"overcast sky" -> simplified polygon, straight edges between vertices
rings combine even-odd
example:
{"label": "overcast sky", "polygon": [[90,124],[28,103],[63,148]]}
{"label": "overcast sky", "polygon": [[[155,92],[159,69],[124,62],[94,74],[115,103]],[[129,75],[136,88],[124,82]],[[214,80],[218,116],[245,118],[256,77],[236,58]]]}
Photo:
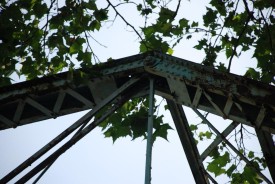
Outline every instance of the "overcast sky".
{"label": "overcast sky", "polygon": [[[75,183],[82,184],[92,183],[99,184],[139,184],[144,183],[146,141],[139,139],[132,142],[130,138],[118,139],[114,145],[111,139],[105,138],[100,129],[96,128],[59,158],[41,179],[39,183],[64,183],[71,184]],[[38,150],[70,125],[80,118],[85,112],[81,112],[67,116],[61,117],[19,127],[15,129],[4,130],[0,132],[0,148],[1,152],[0,163],[0,176],[1,178]],[[183,150],[176,131],[171,129],[168,136],[169,143],[162,139],[158,139],[153,148],[152,173],[152,184],[164,184],[171,183],[175,184],[186,183],[193,184],[194,180],[189,167]],[[118,17],[115,23],[104,28],[93,36],[100,42],[108,47],[106,49],[94,42],[94,50],[101,60],[105,60],[110,57],[116,59],[139,53],[139,45],[137,37]],[[199,63],[204,58],[204,54],[192,48],[196,42],[188,41],[184,41],[181,45],[176,47],[174,54],[175,56]],[[205,6],[202,1],[196,0],[182,2],[180,13],[178,17],[183,17],[191,18],[198,21],[204,11]],[[232,71],[239,74],[243,74],[251,57],[248,55],[243,57],[243,62],[233,63],[232,67]],[[197,123],[201,121],[192,111],[187,109],[186,113],[190,123]],[[132,23],[136,21],[133,17],[131,9],[121,9],[122,14]],[[169,112],[160,111],[165,114],[165,122],[169,122],[174,128]],[[222,119],[213,118],[214,123],[223,124],[227,124],[229,121],[224,122]],[[200,145],[201,152],[207,145]],[[251,62],[252,66],[256,64]],[[219,127],[221,131],[223,126]]]}

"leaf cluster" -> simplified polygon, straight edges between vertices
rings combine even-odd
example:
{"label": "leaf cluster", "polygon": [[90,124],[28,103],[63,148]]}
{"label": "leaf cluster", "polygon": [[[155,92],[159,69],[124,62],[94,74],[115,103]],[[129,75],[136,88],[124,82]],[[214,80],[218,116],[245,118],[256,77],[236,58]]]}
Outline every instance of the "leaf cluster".
{"label": "leaf cluster", "polygon": [[263,164],[264,160],[260,159],[259,157],[255,157],[253,151],[249,151],[247,155],[247,157],[251,159],[251,161],[252,165],[248,164],[245,164],[243,168],[239,170],[240,166],[234,162],[232,156],[231,157],[229,151],[224,151],[223,149],[225,145],[226,144],[224,144],[219,147],[215,149],[211,152],[209,156],[210,156],[212,160],[208,163],[207,168],[208,171],[214,173],[215,177],[219,176],[220,175],[225,174],[230,178],[230,182],[235,184],[240,183],[255,184],[262,183],[263,181],[258,175],[254,168],[258,170],[262,170],[259,164],[264,165],[262,166],[267,167]]}
{"label": "leaf cluster", "polygon": [[82,67],[86,67],[92,65],[92,59],[93,51],[88,39],[92,37],[91,33],[95,31],[99,31],[102,25],[101,22],[108,20],[108,10],[98,8],[94,0],[88,1],[66,0],[63,5],[58,0],[44,1],[33,0],[31,1],[18,0],[11,3],[4,1],[0,1],[0,48],[1,52],[0,61],[1,65],[0,70],[0,82],[1,86],[10,84],[10,76],[16,71],[19,76],[23,75],[30,79],[38,77],[47,74],[53,74],[61,71],[67,68],[74,68],[75,64],[73,60],[77,59]]}
{"label": "leaf cluster", "polygon": [[275,48],[274,35],[275,31],[274,2],[270,1],[246,1],[248,0],[236,1],[231,0],[225,1],[219,1],[211,0],[209,5],[206,9],[206,14],[203,16],[204,28],[200,30],[206,34],[198,43],[195,48],[199,50],[204,50],[206,55],[203,61],[203,64],[216,67],[223,70],[226,68],[216,61],[219,53],[224,52],[228,62],[227,71],[230,71],[231,65],[234,58],[237,58],[247,51],[253,52],[253,56],[257,61],[257,69],[251,68],[248,69],[245,75],[248,77],[268,83],[274,83],[275,69]]}
{"label": "leaf cluster", "polygon": [[[146,1],[148,6],[140,4],[137,6],[137,10],[141,12],[139,13],[146,18],[151,14],[152,14],[156,11],[158,12],[157,15],[158,16],[155,20],[155,23],[150,24],[149,26],[145,25],[142,29],[142,33],[144,34],[144,39],[140,43],[140,51],[145,52],[149,50],[157,50],[164,53],[173,54],[173,47],[178,44],[184,35],[189,32],[189,29],[198,25],[197,22],[188,21],[187,19],[183,18],[177,21],[175,19],[178,13],[178,8],[176,10],[173,10],[166,4],[162,6],[160,5],[160,1]],[[188,38],[189,39],[193,36],[189,35]],[[180,3],[179,1],[178,7],[179,7]]]}
{"label": "leaf cluster", "polygon": [[[205,57],[202,62],[205,65],[214,67],[225,72],[229,72],[233,61],[247,51],[252,52],[252,57],[257,60],[257,68],[248,68],[245,76],[268,83],[275,84],[275,18],[274,11],[275,5],[273,0],[260,0],[256,1],[242,0],[210,0],[205,13],[202,17],[202,24],[179,16],[181,0],[177,1],[176,7],[168,5],[173,1],[159,0],[145,0],[140,3],[135,1],[125,0],[118,1],[116,5],[111,4],[110,0],[106,0],[108,7],[99,9],[99,1],[91,0],[67,0],[63,2],[56,0],[44,1],[34,0],[30,1],[20,0],[10,2],[1,0],[0,5],[0,86],[11,84],[11,74],[16,73],[31,79],[47,74],[54,74],[66,69],[72,71],[75,67],[75,59],[81,67],[91,66],[96,57],[89,39],[94,39],[91,33],[102,30],[103,23],[110,19],[115,20],[118,15],[124,21],[126,25],[131,27],[140,39],[140,52],[145,52],[149,50],[156,50],[166,53],[173,54],[173,48],[177,45],[182,43],[183,38],[192,39],[198,33],[200,37],[194,48],[205,52]],[[134,140],[138,138],[147,139],[148,98],[136,98],[126,103],[100,125],[106,137],[112,138],[114,142],[119,138],[129,136]],[[245,165],[242,170],[238,170],[239,164],[233,163],[234,159],[222,144],[211,152],[210,156],[212,160],[208,163],[207,170],[218,176],[224,174],[231,178],[231,183],[258,183],[262,182],[250,165]],[[138,30],[123,17],[116,8],[120,5],[131,5],[136,6],[136,10],[144,19],[144,25]],[[159,137],[167,139],[168,130],[172,128],[163,121],[163,115],[154,115],[154,141]],[[253,152],[249,152],[247,156],[255,167],[260,170],[266,166],[263,159],[255,156]],[[197,142],[214,137],[210,131],[197,133]],[[221,63],[218,59],[219,54],[224,54],[227,60]],[[80,80],[85,79],[85,73],[76,73]],[[198,131],[198,125],[191,125],[190,129],[194,132]],[[115,16],[110,18],[110,9],[115,10]],[[155,105],[155,113],[157,108]]]}
{"label": "leaf cluster", "polygon": [[[146,140],[147,136],[148,116],[148,112],[149,108],[148,105],[149,101],[148,98],[136,98],[127,102],[113,114],[100,124],[104,133],[105,137],[111,137],[114,143],[118,138],[125,137],[129,136],[134,140],[140,137]],[[172,129],[169,124],[163,122],[163,115],[157,116],[159,115],[154,115],[153,120],[153,126],[154,130],[153,135],[153,143],[157,137],[163,138],[163,139],[167,140],[168,129]],[[97,116],[99,116],[107,110],[103,109]],[[156,112],[157,108],[155,106],[154,111]]]}

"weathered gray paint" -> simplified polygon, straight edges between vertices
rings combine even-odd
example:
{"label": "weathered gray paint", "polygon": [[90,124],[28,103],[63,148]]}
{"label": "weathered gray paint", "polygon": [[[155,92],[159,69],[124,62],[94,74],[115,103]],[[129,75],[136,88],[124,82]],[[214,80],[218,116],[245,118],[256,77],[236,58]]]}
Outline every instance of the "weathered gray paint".
{"label": "weathered gray paint", "polygon": [[[140,88],[142,81],[148,85],[148,78],[154,78],[156,94],[166,98],[170,103],[170,107],[172,102],[190,107],[194,109],[200,109],[234,121],[240,123],[255,127],[264,155],[269,158],[267,163],[274,181],[275,175],[274,169],[275,167],[275,154],[274,143],[272,142],[271,133],[275,133],[275,87],[270,85],[232,74],[219,71],[213,68],[200,65],[186,60],[155,52],[150,52],[116,60],[94,66],[88,69],[77,70],[73,73],[68,72],[16,84],[0,88],[0,130],[19,126],[76,112],[88,109],[95,109],[99,107],[101,103],[105,99],[121,86],[126,85],[128,81],[134,78],[141,80],[137,92],[136,96],[144,95],[148,94],[149,86]],[[197,160],[197,165],[191,168],[196,179],[197,173],[203,183],[209,182],[203,178],[213,179],[204,171],[201,159],[197,154],[194,142],[187,146],[194,146],[190,159]],[[211,145],[202,155],[203,159],[207,156],[212,147],[216,146],[221,140],[226,141],[225,137],[235,126],[231,126],[228,131],[222,134],[218,133],[219,137]],[[84,79],[77,77],[80,71],[86,73],[87,78]],[[176,113],[177,120],[184,121],[180,113]],[[243,160],[249,161],[241,155]],[[175,113],[175,107],[171,112]]]}

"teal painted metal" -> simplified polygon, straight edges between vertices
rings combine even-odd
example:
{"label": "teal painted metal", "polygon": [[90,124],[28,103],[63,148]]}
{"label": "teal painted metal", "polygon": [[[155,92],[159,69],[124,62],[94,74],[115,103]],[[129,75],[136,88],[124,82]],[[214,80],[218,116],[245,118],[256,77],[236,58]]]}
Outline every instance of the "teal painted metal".
{"label": "teal painted metal", "polygon": [[[171,98],[184,105],[201,109],[232,120],[252,126],[256,126],[269,132],[275,133],[275,87],[243,77],[232,74],[226,73],[195,63],[156,52],[151,52],[111,61],[83,70],[87,75],[87,80],[79,80],[77,74],[80,70],[76,71],[73,78],[69,73],[64,73],[31,81],[29,81],[5,87],[0,89],[0,130],[30,123],[88,109],[94,107],[97,103],[122,84],[132,76],[140,76],[144,74],[156,76],[160,82],[159,89],[156,85],[156,93]],[[173,93],[174,97],[171,97],[170,91],[165,89],[173,89]],[[176,90],[179,86],[184,91]],[[264,107],[264,113],[262,113],[262,107]],[[214,108],[211,104],[215,104]]]}
{"label": "teal painted metal", "polygon": [[[56,118],[60,116],[88,109],[95,108],[114,91],[122,86],[134,77],[141,80],[140,85],[147,82],[149,78],[154,78],[155,93],[178,104],[184,105],[196,109],[200,109],[217,115],[255,128],[263,150],[265,157],[269,158],[268,166],[273,179],[275,178],[275,149],[270,149],[272,142],[270,138],[272,133],[275,133],[275,87],[270,85],[232,74],[219,71],[213,68],[200,65],[186,60],[155,52],[148,52],[150,53],[141,54],[107,62],[87,69],[76,70],[73,74],[68,72],[16,84],[0,88],[0,130],[19,126],[51,118]],[[143,96],[148,94],[149,85],[146,89],[139,90],[135,96]],[[222,140],[223,135],[215,142],[211,145],[214,147]],[[204,159],[212,148],[210,146],[202,156]],[[79,72],[84,72],[86,77],[85,80],[79,77]],[[194,169],[198,172],[202,172],[200,169]],[[229,127],[230,131],[235,127]]]}
{"label": "teal painted metal", "polygon": [[[54,161],[61,155],[70,148],[76,143],[90,132],[96,127],[109,116],[112,114],[128,100],[130,100],[126,98],[122,98],[109,109],[99,118],[95,120],[91,123],[78,134],[74,137],[72,138],[59,148],[53,153],[36,166],[30,171],[17,181],[16,184],[26,183],[26,182],[45,168]],[[0,183],[6,183],[1,180]]]}
{"label": "teal painted metal", "polygon": [[221,143],[222,143],[223,139],[224,139],[240,124],[236,122],[232,122],[221,134],[221,136],[217,135],[217,137],[215,139],[207,148],[201,155],[201,159],[203,160],[207,159],[206,158],[211,152],[212,151]]}
{"label": "teal painted metal", "polygon": [[149,106],[148,117],[147,134],[147,141],[146,154],[146,158],[145,175],[145,184],[150,184],[151,182],[151,171],[152,155],[153,139],[152,134],[153,136],[153,125],[154,107],[154,78],[153,80],[151,77],[149,87],[150,85],[149,94]]}
{"label": "teal painted metal", "polygon": [[275,148],[274,141],[272,136],[273,135],[268,132],[266,132],[262,130],[258,130],[256,129],[257,136],[262,149],[263,155],[265,158],[266,163],[271,175],[273,181],[275,182]]}
{"label": "teal painted metal", "polygon": [[[126,90],[127,89],[132,86],[140,80],[137,78],[133,78],[127,82],[115,91],[100,103],[91,110],[88,112],[73,124],[56,137],[34,154],[8,174],[0,180],[0,183],[6,183],[8,182],[23,171],[24,170],[31,165],[38,159],[49,151],[63,140],[66,138],[74,131],[82,125],[87,125],[87,124],[95,115],[97,113],[103,108],[107,105],[114,101],[118,101]],[[75,137],[82,132],[82,128],[77,131],[77,134],[73,136],[73,138]]]}
{"label": "teal painted metal", "polygon": [[198,116],[214,131],[219,137],[223,138],[223,140],[228,146],[231,149],[248,165],[267,183],[269,184],[273,184],[272,183],[259,169],[254,166],[252,162],[251,162],[238,150],[234,147],[234,145],[225,138],[223,136],[207,119],[196,109],[193,108],[193,109]]}
{"label": "teal painted metal", "polygon": [[201,184],[208,184],[210,183],[208,179],[211,179],[213,183],[216,183],[214,179],[208,176],[201,159],[199,153],[199,152],[192,134],[191,130],[190,130],[188,122],[183,109],[181,105],[177,104],[173,101],[171,100],[167,100],[167,103],[174,122],[177,131],[182,145],[187,159],[196,183]]}
{"label": "teal painted metal", "polygon": [[[226,119],[230,119],[247,125],[255,127],[256,125],[269,132],[275,133],[275,86],[273,86],[256,81],[237,75],[222,72],[210,67],[203,66],[199,64],[170,56],[161,54],[157,54],[147,59],[148,63],[145,63],[145,70],[149,73],[167,79],[169,87],[173,89],[185,88],[185,90],[176,90],[172,91],[173,95],[172,99],[175,99],[177,102],[187,106],[197,108],[221,116]],[[262,113],[262,107],[264,106],[266,111],[261,117],[259,122],[257,117]],[[198,92],[201,92],[199,96],[194,95]]]}

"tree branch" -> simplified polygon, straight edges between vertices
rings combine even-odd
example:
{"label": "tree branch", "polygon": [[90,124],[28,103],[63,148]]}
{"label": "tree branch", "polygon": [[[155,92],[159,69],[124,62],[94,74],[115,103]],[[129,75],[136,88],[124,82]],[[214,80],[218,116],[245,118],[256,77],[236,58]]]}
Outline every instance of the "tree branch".
{"label": "tree branch", "polygon": [[141,40],[141,42],[147,47],[145,48],[149,48],[146,44],[146,42],[145,41],[133,25],[132,25],[120,14],[116,8],[110,1],[111,0],[106,0],[110,6],[114,9],[115,13],[124,21],[126,25],[131,27]]}
{"label": "tree branch", "polygon": [[273,52],[273,47],[272,38],[270,30],[269,25],[266,20],[266,18],[265,18],[261,9],[259,9],[261,15],[265,23],[265,24],[268,34],[270,42],[270,47]]}
{"label": "tree branch", "polygon": [[252,17],[248,16],[246,21],[245,24],[244,29],[243,27],[242,31],[239,36],[234,46],[234,47],[231,57],[230,57],[228,66],[227,71],[229,74],[233,58],[236,53],[236,52],[238,45],[238,44],[246,29],[251,18]]}
{"label": "tree branch", "polygon": [[177,6],[176,10],[174,14],[175,15],[173,15],[171,20],[174,20],[178,13],[181,2],[181,0],[179,0]]}

